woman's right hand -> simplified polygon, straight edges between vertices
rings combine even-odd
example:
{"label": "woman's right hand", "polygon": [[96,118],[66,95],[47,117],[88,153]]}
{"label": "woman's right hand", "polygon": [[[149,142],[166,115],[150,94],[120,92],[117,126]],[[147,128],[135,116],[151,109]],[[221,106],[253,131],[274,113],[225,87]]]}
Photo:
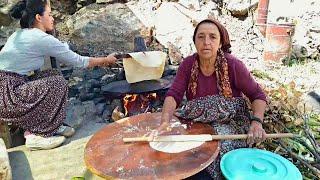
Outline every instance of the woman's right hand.
{"label": "woman's right hand", "polygon": [[116,56],[115,58],[115,53],[111,53],[113,54],[109,54],[106,58],[105,56],[103,64],[106,66],[108,66],[115,63],[117,60]]}
{"label": "woman's right hand", "polygon": [[172,128],[170,127],[170,123],[166,122],[163,122],[158,128],[153,130],[149,133],[145,135],[147,136],[151,139],[153,139],[158,136],[167,132],[170,132]]}
{"label": "woman's right hand", "polygon": [[152,139],[156,136],[157,136],[166,132],[170,132],[172,129],[170,125],[170,120],[172,119],[174,111],[176,106],[176,102],[173,97],[169,96],[167,96],[164,101],[164,103],[161,116],[161,123],[159,127],[153,130],[152,130],[150,134],[146,134],[146,136],[148,136]]}
{"label": "woman's right hand", "polygon": [[152,132],[148,135],[147,136],[152,139],[157,136],[163,134],[167,132],[169,132],[173,129],[170,126],[169,118],[165,118],[163,114],[162,115],[161,123],[159,127],[151,131]]}
{"label": "woman's right hand", "polygon": [[115,63],[117,60],[116,56],[115,58],[115,53],[112,53],[105,57],[91,57],[89,60],[89,64],[88,66],[89,68],[97,66],[108,66]]}

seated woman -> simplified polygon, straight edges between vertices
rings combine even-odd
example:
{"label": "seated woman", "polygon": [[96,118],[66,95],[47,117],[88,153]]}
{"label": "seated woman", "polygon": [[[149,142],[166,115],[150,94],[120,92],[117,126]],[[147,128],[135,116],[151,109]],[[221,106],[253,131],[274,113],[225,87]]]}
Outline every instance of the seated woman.
{"label": "seated woman", "polygon": [[[246,147],[255,143],[265,140],[265,132],[261,124],[263,119],[266,105],[266,97],[262,90],[250,74],[250,73],[242,62],[230,54],[230,47],[231,47],[227,30],[216,20],[207,19],[202,21],[196,26],[193,37],[197,53],[194,54],[184,59],[179,68],[174,81],[166,96],[162,113],[162,123],[157,132],[167,129],[170,120],[174,114],[175,110],[179,105],[182,100],[185,93],[188,101],[185,107],[175,114],[184,119],[207,123],[211,123],[212,126],[218,134],[239,134],[248,133],[248,137],[247,142],[241,140],[225,141],[221,142],[220,154],[214,162],[205,170],[194,176],[190,179],[221,179],[222,177],[219,165],[221,156],[225,153],[236,148]],[[249,116],[249,110],[243,97],[242,93],[250,99],[253,116]]]}
{"label": "seated woman", "polygon": [[26,146],[31,149],[49,149],[54,148],[62,144],[65,140],[65,138],[73,135],[75,131],[73,128],[63,125],[66,115],[65,109],[68,92],[67,82],[59,72],[54,70],[50,70],[36,73],[30,76],[30,73],[38,70],[44,63],[45,56],[55,57],[62,62],[73,65],[77,67],[83,67],[106,66],[115,63],[116,59],[112,54],[106,57],[89,57],[81,56],[75,53],[53,36],[46,33],[48,31],[52,31],[54,27],[54,20],[51,14],[51,8],[46,0],[25,0],[18,3],[11,11],[13,17],[17,18],[21,18],[20,22],[21,28],[11,35],[3,48],[0,52],[0,121],[11,123],[25,130]]}

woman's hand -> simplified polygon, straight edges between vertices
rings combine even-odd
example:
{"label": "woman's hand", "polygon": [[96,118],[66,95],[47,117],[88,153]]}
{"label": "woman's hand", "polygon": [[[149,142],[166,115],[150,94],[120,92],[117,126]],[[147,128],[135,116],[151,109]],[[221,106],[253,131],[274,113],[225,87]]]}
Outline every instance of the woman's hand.
{"label": "woman's hand", "polygon": [[264,129],[263,128],[261,123],[256,121],[252,121],[250,127],[248,134],[247,142],[250,148],[255,143],[263,142],[266,138],[266,134]]}
{"label": "woman's hand", "polygon": [[172,119],[174,110],[175,110],[176,104],[176,102],[173,97],[169,96],[165,98],[162,112],[161,117],[161,123],[159,127],[151,131],[152,132],[145,135],[150,137],[149,138],[153,139],[154,137],[160,135],[158,134],[162,134],[166,132],[170,132],[172,129],[170,125],[170,120]]}
{"label": "woman's hand", "polygon": [[115,53],[111,53],[113,54],[110,54],[106,57],[102,60],[104,60],[103,64],[104,66],[108,66],[115,63],[117,60],[116,56],[115,58]]}
{"label": "woman's hand", "polygon": [[169,120],[163,120],[163,118],[159,127],[151,131],[152,132],[146,135],[147,137],[148,135],[150,139],[154,139],[153,138],[166,132],[169,132],[173,129],[170,126]]}
{"label": "woman's hand", "polygon": [[[251,121],[250,129],[249,130],[248,135],[247,142],[250,147],[252,147],[253,143],[257,143],[261,142],[265,140],[266,136],[265,130],[263,128],[261,123],[257,121]],[[259,118],[262,123],[263,117],[266,107],[266,102],[263,100],[257,99],[252,102],[252,108],[254,117],[255,117]]]}
{"label": "woman's hand", "polygon": [[89,67],[100,66],[108,66],[115,63],[117,60],[116,56],[115,58],[115,53],[112,53],[105,57],[92,57],[89,59],[89,63],[88,67],[91,68]]}
{"label": "woman's hand", "polygon": [[157,134],[162,134],[166,132],[170,132],[172,129],[170,125],[169,121],[164,121],[166,122],[162,122],[162,124],[155,130],[159,133]]}

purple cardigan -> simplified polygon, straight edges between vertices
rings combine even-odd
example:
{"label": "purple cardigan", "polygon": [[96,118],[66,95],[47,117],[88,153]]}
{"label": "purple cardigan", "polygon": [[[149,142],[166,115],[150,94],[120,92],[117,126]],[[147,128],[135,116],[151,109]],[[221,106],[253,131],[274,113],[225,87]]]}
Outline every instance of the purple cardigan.
{"label": "purple cardigan", "polygon": [[[209,95],[214,95],[218,94],[217,82],[216,73],[214,73],[210,76],[206,76],[199,70],[197,92],[194,98],[191,92],[187,89],[189,81],[191,74],[191,69],[193,64],[196,59],[198,59],[198,55],[196,53],[184,59],[180,65],[178,70],[174,81],[167,93],[166,96],[171,96],[176,100],[177,106],[181,103],[184,93],[186,92],[187,101],[192,99]],[[225,56],[228,61],[229,75],[233,97],[241,97],[243,93],[249,98],[251,102],[256,99],[260,99],[266,101],[266,96],[262,90],[257,82],[255,81],[246,67],[240,60],[230,54],[226,53]]]}

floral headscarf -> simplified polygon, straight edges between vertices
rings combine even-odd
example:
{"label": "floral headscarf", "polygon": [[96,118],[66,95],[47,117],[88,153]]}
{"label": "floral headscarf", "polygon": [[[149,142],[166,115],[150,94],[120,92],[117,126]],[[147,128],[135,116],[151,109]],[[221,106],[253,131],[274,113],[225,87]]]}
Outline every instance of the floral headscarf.
{"label": "floral headscarf", "polygon": [[[219,92],[219,94],[225,96],[223,97],[231,98],[232,96],[232,91],[229,79],[228,72],[228,65],[227,60],[224,55],[225,52],[230,54],[230,50],[229,48],[231,47],[228,33],[224,26],[219,23],[218,21],[210,19],[205,19],[198,24],[195,29],[193,37],[193,41],[195,42],[195,37],[198,29],[201,24],[208,23],[215,24],[217,27],[220,33],[220,39],[222,47],[218,49],[215,65],[215,70],[217,78],[217,84]],[[191,77],[189,81],[188,88],[189,92],[190,90],[192,94],[194,97],[196,94],[198,78],[199,71],[200,69],[198,60],[196,60],[193,65],[191,71]]]}

